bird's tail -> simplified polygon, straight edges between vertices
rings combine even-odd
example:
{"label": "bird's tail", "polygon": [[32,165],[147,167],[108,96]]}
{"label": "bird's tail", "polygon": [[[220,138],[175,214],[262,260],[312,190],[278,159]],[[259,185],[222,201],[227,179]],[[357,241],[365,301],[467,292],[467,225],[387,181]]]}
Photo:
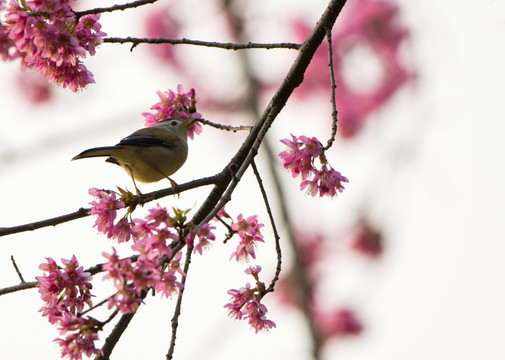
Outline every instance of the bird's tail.
{"label": "bird's tail", "polygon": [[103,147],[98,147],[89,149],[82,152],[76,156],[71,159],[74,160],[85,158],[98,157],[102,157],[111,156],[114,150],[117,150],[117,147],[113,146],[107,146]]}

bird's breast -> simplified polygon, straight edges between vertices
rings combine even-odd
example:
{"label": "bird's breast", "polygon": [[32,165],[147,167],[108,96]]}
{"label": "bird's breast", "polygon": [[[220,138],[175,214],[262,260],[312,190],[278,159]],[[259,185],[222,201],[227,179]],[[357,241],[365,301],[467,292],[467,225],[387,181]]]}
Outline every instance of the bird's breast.
{"label": "bird's breast", "polygon": [[182,142],[176,143],[171,148],[158,146],[154,147],[139,147],[136,151],[136,156],[132,157],[137,160],[123,166],[131,171],[134,178],[139,181],[144,182],[155,182],[174,174],[186,161],[188,153],[187,143]]}

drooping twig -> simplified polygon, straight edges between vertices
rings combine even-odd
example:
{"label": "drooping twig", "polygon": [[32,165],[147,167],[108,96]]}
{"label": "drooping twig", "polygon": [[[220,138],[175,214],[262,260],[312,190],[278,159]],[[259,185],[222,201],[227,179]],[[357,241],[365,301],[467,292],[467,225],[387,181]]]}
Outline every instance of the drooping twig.
{"label": "drooping twig", "polygon": [[117,43],[121,44],[130,43],[132,44],[131,50],[141,44],[152,44],[191,45],[231,50],[258,49],[291,49],[298,50],[301,46],[301,44],[293,43],[257,43],[251,42],[238,44],[238,43],[206,41],[183,38],[178,39],[158,38],[140,38],[128,37],[124,38],[114,37],[104,38],[104,43]]}
{"label": "drooping twig", "polygon": [[332,27],[328,27],[326,30],[326,35],[328,47],[328,65],[330,74],[331,88],[331,94],[332,116],[332,132],[330,137],[328,140],[327,145],[322,150],[328,150],[332,145],[335,139],[336,134],[337,130],[337,115],[338,113],[336,105],[335,92],[336,86],[334,70],[333,61],[332,36],[331,31],[332,33]]}
{"label": "drooping twig", "polygon": [[171,321],[172,332],[170,344],[166,357],[167,360],[171,360],[173,357],[173,353],[175,349],[177,331],[178,327],[178,320],[181,314],[181,306],[185,287],[187,275],[188,274],[189,266],[191,262],[192,249],[187,248],[185,263],[183,271],[186,275],[181,280],[183,287],[179,292],[175,309],[173,317]]}
{"label": "drooping twig", "polygon": [[273,292],[276,283],[279,277],[281,271],[282,261],[282,254],[280,244],[280,237],[278,233],[274,218],[262,180],[254,160],[250,163],[258,183],[264,202],[269,218],[274,236],[275,243],[275,247],[277,258],[277,263],[275,273],[268,287],[263,294],[264,295],[269,292]]}

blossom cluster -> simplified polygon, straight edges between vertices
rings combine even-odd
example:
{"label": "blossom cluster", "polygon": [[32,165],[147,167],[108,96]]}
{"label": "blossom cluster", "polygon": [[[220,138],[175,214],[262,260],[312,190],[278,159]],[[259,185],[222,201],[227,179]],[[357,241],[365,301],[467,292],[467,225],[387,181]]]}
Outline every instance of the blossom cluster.
{"label": "blossom cluster", "polygon": [[[203,254],[203,250],[211,244],[210,241],[214,241],[216,238],[212,231],[216,228],[208,223],[205,223],[195,229],[192,229],[188,235],[186,242],[190,248],[193,248],[194,253],[198,252],[201,256]],[[199,241],[198,244],[194,245],[194,238],[198,238]]]}
{"label": "blossom cluster", "polygon": [[[95,223],[100,231],[119,242],[133,241],[131,248],[136,253],[136,259],[128,258],[120,259],[114,247],[112,254],[102,253],[109,260],[103,266],[103,270],[107,272],[104,279],[112,279],[117,290],[116,294],[109,299],[109,308],[114,306],[124,313],[134,312],[142,301],[142,293],[152,288],[168,298],[182,288],[182,284],[177,280],[177,273],[184,275],[180,267],[180,261],[182,253],[173,254],[171,245],[179,241],[179,236],[175,227],[177,223],[177,211],[174,217],[170,216],[166,208],[158,206],[149,210],[145,218],[137,218],[130,221],[124,217],[118,221],[114,221],[117,215],[116,210],[124,207],[124,202],[117,200],[114,192],[107,190],[90,189],[90,194],[97,194],[100,200],[91,202],[93,206],[91,213],[98,216]],[[170,260],[169,266],[164,265]]]}
{"label": "blossom cluster", "polygon": [[[149,127],[164,119],[173,117],[188,121],[202,118],[201,114],[196,111],[196,102],[197,102],[195,90],[193,88],[186,92],[185,93],[183,87],[179,84],[176,92],[170,89],[164,92],[158,91],[157,93],[161,101],[152,106],[151,109],[156,111],[154,113],[146,112],[142,114],[145,118],[145,125]],[[188,130],[188,136],[193,140],[194,133],[199,134],[202,130],[201,125],[196,121]]]}
{"label": "blossom cluster", "polygon": [[258,223],[257,215],[255,215],[244,218],[242,214],[239,214],[237,218],[237,222],[231,224],[231,228],[239,234],[240,241],[235,250],[231,255],[230,259],[234,258],[238,261],[243,260],[249,260],[249,258],[255,259],[255,248],[258,242],[264,242],[260,229],[265,225]]}
{"label": "blossom cluster", "polygon": [[99,339],[97,333],[101,328],[101,324],[93,318],[80,316],[79,313],[83,311],[85,305],[92,306],[91,295],[90,291],[92,287],[91,280],[91,275],[80,266],[75,256],[70,259],[62,259],[63,267],[59,266],[53,258],[47,258],[47,263],[42,263],[38,268],[46,273],[36,278],[39,284],[39,292],[45,304],[40,310],[51,324],[56,324],[61,335],[66,337],[54,339],[62,348],[62,355],[74,360],[82,359],[82,354],[89,356],[103,353],[95,347],[95,341]]}
{"label": "blossom cluster", "polygon": [[[254,287],[249,283],[238,289],[231,289],[227,292],[232,298],[224,307],[228,309],[230,316],[236,319],[242,319],[247,320],[249,324],[256,332],[269,329],[276,326],[274,322],[265,318],[268,311],[265,305],[261,303],[261,298],[266,294],[264,282],[259,281],[259,274],[261,270],[261,266],[257,265],[255,266],[250,266],[245,270],[246,274],[253,276],[256,282]],[[237,261],[248,261],[256,258],[255,249],[258,242],[264,242],[263,237],[260,230],[264,225],[258,222],[257,215],[250,216],[246,218],[241,214],[239,214],[236,222],[231,223],[231,229],[239,236],[240,240],[235,250],[231,255],[230,260],[234,259]],[[230,217],[222,208],[220,213]]]}
{"label": "blossom cluster", "polygon": [[[93,188],[88,192],[98,199],[91,202],[92,208],[89,213],[97,216],[95,225],[99,231],[120,242],[132,241],[131,249],[135,251],[135,256],[121,259],[114,247],[111,253],[102,253],[108,261],[102,266],[106,274],[104,278],[112,280],[117,291],[109,300],[109,308],[114,307],[125,313],[134,312],[142,302],[143,295],[148,289],[153,289],[168,298],[184,287],[178,279],[176,275],[185,276],[180,265],[182,255],[180,251],[173,255],[172,247],[180,241],[181,230],[187,230],[186,243],[188,250],[202,254],[204,249],[216,238],[214,233],[215,227],[207,223],[198,226],[186,223],[186,211],[174,209],[174,216],[170,215],[166,208],[158,206],[148,210],[146,217],[127,220],[126,216],[116,222],[117,210],[125,208],[125,203],[115,192]],[[228,293],[233,297],[230,303],[225,305],[236,319],[246,319],[256,332],[275,327],[275,323],[266,318],[267,308],[260,302],[265,292],[265,285],[259,281],[258,275],[261,270],[260,266],[250,266],[245,272],[255,278],[257,286],[253,287],[249,284],[238,290],[231,289]],[[231,230],[239,236],[240,240],[230,259],[238,261],[256,259],[255,248],[258,242],[264,242],[260,229],[265,225],[259,223],[256,215],[247,217],[239,214],[236,221],[231,224]],[[229,217],[223,209],[218,214]]]}
{"label": "blossom cluster", "polygon": [[[179,241],[180,230],[188,228],[189,232],[186,241],[188,248],[200,253],[212,241],[216,239],[212,231],[216,228],[207,223],[199,226],[185,224],[187,211],[174,209],[174,216],[170,215],[166,208],[159,206],[148,210],[148,214],[143,218],[127,219],[128,213],[116,222],[117,210],[125,207],[125,202],[117,198],[116,193],[109,190],[101,190],[93,188],[89,192],[98,199],[91,202],[92,208],[90,213],[97,216],[95,223],[99,231],[120,242],[132,241],[131,249],[135,252],[135,258],[131,257],[121,259],[114,247],[111,253],[102,253],[107,260],[103,267],[106,272],[104,279],[111,279],[117,291],[109,300],[109,307],[115,307],[124,313],[134,312],[142,302],[142,294],[149,289],[153,289],[168,298],[184,287],[176,275],[185,276],[180,266],[181,252],[173,254],[172,246]],[[198,244],[193,244],[195,237],[199,240]]]}
{"label": "blossom cluster", "polygon": [[[326,159],[322,145],[316,137],[310,138],[304,136],[297,137],[291,134],[292,139],[284,139],[280,141],[289,148],[279,153],[279,157],[283,160],[283,167],[290,170],[293,177],[301,176],[302,180],[300,186],[301,190],[307,188],[309,194],[315,196],[319,193],[319,197],[326,196],[333,197],[337,195],[337,191],[341,192],[345,189],[342,183],[348,181],[348,179],[330,166]],[[315,158],[318,158],[322,166],[319,170],[315,165]]]}
{"label": "blossom cluster", "polygon": [[125,208],[125,202],[117,198],[117,194],[110,190],[92,188],[88,191],[91,196],[95,197],[98,199],[91,202],[92,207],[90,211],[90,215],[97,215],[94,226],[96,226],[99,232],[105,233],[108,238],[117,238],[119,243],[120,242],[129,240],[130,234],[126,228],[129,228],[129,224],[124,221],[114,222],[117,216],[117,210],[120,209]]}
{"label": "blossom cluster", "polygon": [[223,306],[228,309],[230,316],[236,319],[244,319],[248,320],[249,325],[254,329],[256,333],[263,330],[268,330],[277,325],[272,321],[267,319],[266,315],[268,311],[265,305],[260,302],[265,292],[265,287],[263,283],[258,280],[258,275],[261,270],[261,266],[252,266],[247,268],[245,272],[255,278],[256,282],[256,286],[254,287],[249,283],[239,289],[232,289],[227,292],[231,297],[230,302]]}
{"label": "blossom cluster", "polygon": [[[11,0],[5,12],[5,32],[0,32],[0,51],[4,60],[16,57],[21,57],[24,64],[29,68],[33,68],[41,73],[52,83],[58,84],[75,92],[94,82],[93,75],[86,67],[81,60],[88,55],[94,56],[96,46],[102,43],[105,33],[101,31],[100,14],[93,14],[82,16],[78,20],[70,5],[70,0],[38,1],[33,0],[18,2]],[[11,49],[13,45],[15,49],[15,55]]]}

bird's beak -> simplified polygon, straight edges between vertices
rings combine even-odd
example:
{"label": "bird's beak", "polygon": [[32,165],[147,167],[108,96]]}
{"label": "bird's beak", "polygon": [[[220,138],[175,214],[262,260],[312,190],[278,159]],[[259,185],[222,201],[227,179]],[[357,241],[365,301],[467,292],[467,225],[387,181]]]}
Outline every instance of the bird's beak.
{"label": "bird's beak", "polygon": [[185,126],[188,128],[192,125],[197,121],[200,119],[192,119],[190,120],[185,122]]}

